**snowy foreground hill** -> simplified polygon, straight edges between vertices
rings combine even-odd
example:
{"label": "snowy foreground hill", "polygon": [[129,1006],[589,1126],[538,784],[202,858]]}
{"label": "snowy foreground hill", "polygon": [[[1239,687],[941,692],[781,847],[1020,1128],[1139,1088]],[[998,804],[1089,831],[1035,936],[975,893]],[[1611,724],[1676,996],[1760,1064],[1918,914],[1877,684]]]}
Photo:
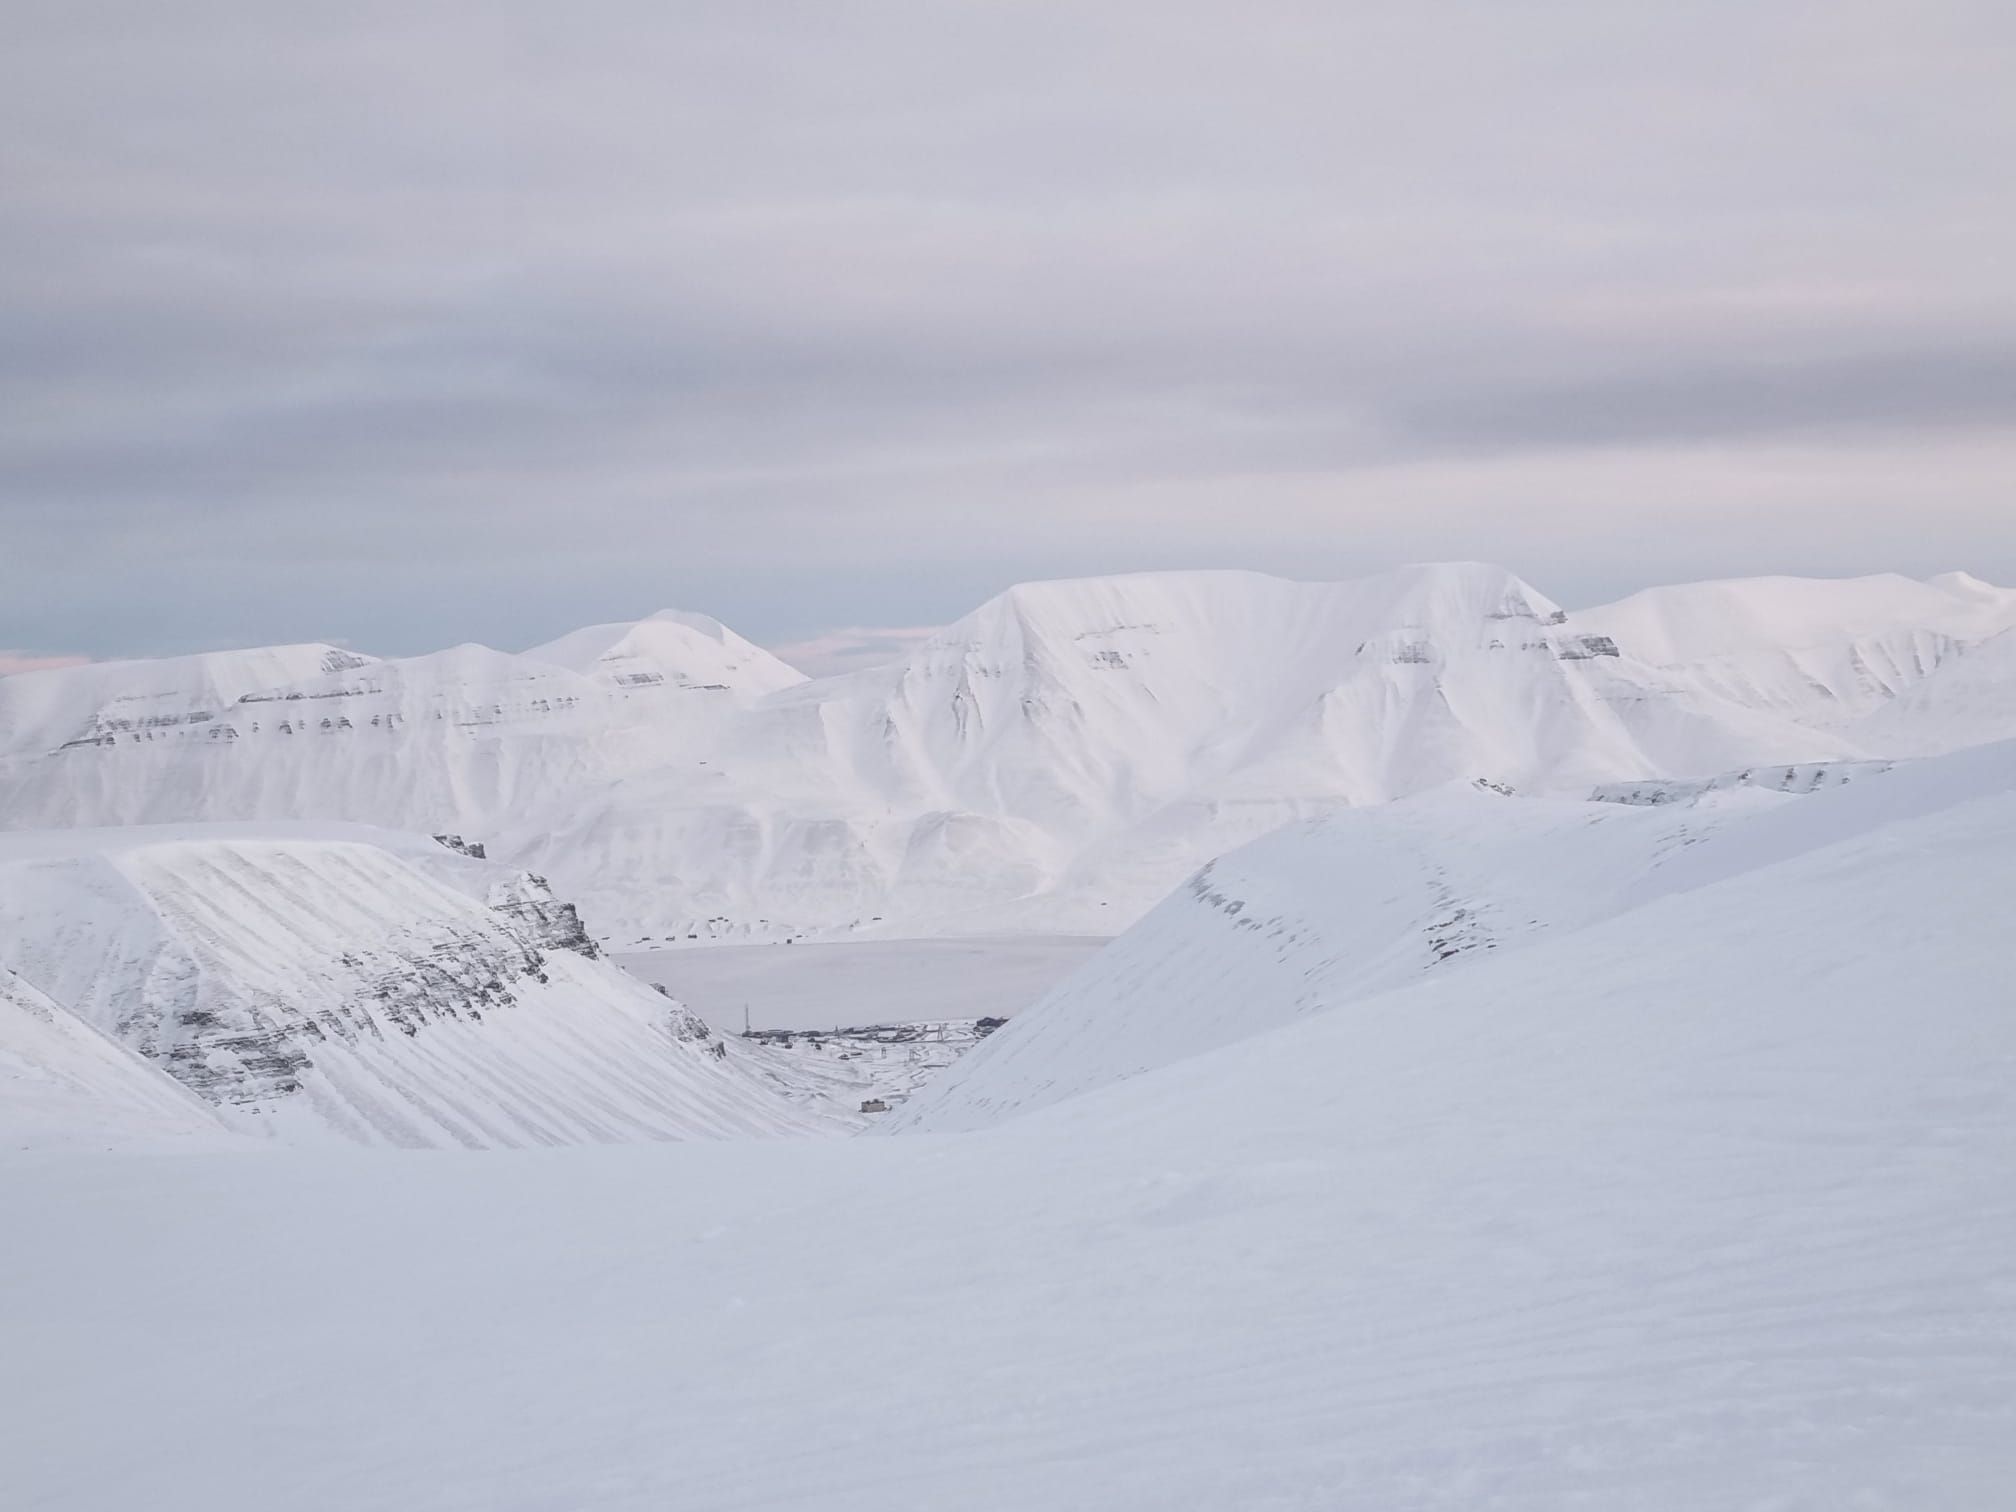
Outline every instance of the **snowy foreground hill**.
{"label": "snowy foreground hill", "polygon": [[[982,1127],[1384,992],[1429,982],[1524,1010],[1530,996],[1499,985],[1519,953],[1547,944],[1571,952],[1573,936],[1661,903],[1874,831],[1900,838],[1935,812],[1992,813],[1999,802],[2016,808],[2016,743],[1882,769],[1795,799],[1753,786],[1705,789],[1693,804],[1582,802],[1517,798],[1472,785],[1289,827],[1207,865],[1136,925],[899,1110],[891,1127],[948,1130]],[[1885,947],[1911,959],[1924,947],[1913,935],[1884,933],[1847,949],[1852,957]],[[1669,970],[1682,971],[1689,950],[1718,951],[1720,940],[1674,940],[1665,950]]]}
{"label": "snowy foreground hill", "polygon": [[[0,1333],[12,1382],[0,1435],[10,1505],[67,1512],[296,1508],[423,1512],[704,1509],[1309,1512],[1781,1509],[1995,1512],[2016,1482],[2016,946],[2016,748],[2004,744],[1875,769],[1809,793],[1734,783],[1660,803],[1568,803],[1461,787],[1292,828],[1216,862],[911,1103],[894,1138],[729,1140],[509,1151],[203,1150],[178,1135],[192,1109],[136,1090],[105,1039],[63,1054],[173,1154],[14,1153],[0,1158]],[[164,911],[188,862],[87,847],[85,887],[142,887]],[[0,1006],[49,1038],[48,1004],[1,978]]]}
{"label": "snowy foreground hill", "polygon": [[1571,614],[1501,568],[1455,563],[1324,585],[1229,572],[1167,573],[1023,585],[995,599],[889,666],[810,682],[713,620],[679,613],[584,630],[519,655],[474,646],[386,661],[318,644],[0,677],[0,822],[11,828],[309,819],[468,835],[497,858],[547,875],[615,949],[712,939],[990,932],[1118,933],[1205,860],[1289,822],[1482,777],[1524,791],[1579,799],[1601,783],[1706,779],[1760,763],[1876,762],[2016,736],[2016,704],[2007,695],[2016,594],[1967,577],[1755,580],[1676,586]]}

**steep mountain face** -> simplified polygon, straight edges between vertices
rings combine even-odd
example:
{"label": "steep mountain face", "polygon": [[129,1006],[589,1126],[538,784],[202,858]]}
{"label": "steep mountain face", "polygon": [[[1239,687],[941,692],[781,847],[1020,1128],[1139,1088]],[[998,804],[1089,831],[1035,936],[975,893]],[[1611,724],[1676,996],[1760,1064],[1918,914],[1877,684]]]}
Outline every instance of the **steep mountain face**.
{"label": "steep mountain face", "polygon": [[0,956],[19,977],[95,1031],[118,1041],[219,1111],[228,1124],[297,1142],[341,1139],[373,1144],[491,1146],[772,1134],[846,1125],[781,1093],[768,1058],[718,1039],[685,1010],[602,961],[571,906],[554,898],[545,882],[420,839],[361,829],[267,831],[199,827],[176,831],[81,831],[15,835],[0,842]]}
{"label": "steep mountain face", "polygon": [[[1381,994],[1438,982],[1468,1003],[1534,1013],[1543,1002],[1501,983],[1513,970],[1503,958],[1544,951],[1571,956],[1576,939],[1672,899],[1768,876],[1818,853],[1878,845],[1922,863],[1910,836],[1935,832],[2003,875],[1956,814],[1976,814],[1990,832],[2007,835],[2016,824],[2016,744],[2002,744],[1897,767],[1795,798],[1741,784],[1693,796],[1693,803],[1579,804],[1474,791],[1428,795],[1284,829],[1207,865],[1133,927],[894,1112],[885,1129],[947,1131],[985,1127],[1309,1018],[1380,1000]],[[1852,913],[1819,929],[1848,960],[1882,952],[1881,935],[1849,942],[1847,918],[1878,922],[1888,904],[1881,868],[1865,865]],[[1698,974],[1697,952],[1723,949],[1723,940],[1682,934],[1664,942],[1678,981]],[[1769,948],[1733,913],[1726,926],[1749,949]]]}
{"label": "steep mountain face", "polygon": [[201,1148],[229,1144],[232,1135],[213,1109],[140,1057],[84,1023],[11,970],[0,965],[0,1150],[29,1149],[161,1147]]}
{"label": "steep mountain face", "polygon": [[1026,585],[1010,590],[886,667],[810,682],[705,617],[668,612],[634,624],[592,627],[517,657],[476,647],[384,662],[317,647],[0,678],[0,822],[17,827],[313,817],[467,835],[495,856],[551,876],[616,946],[815,932],[1118,931],[1203,861],[1284,824],[1480,776],[1528,792],[1583,796],[1602,784],[1697,780],[1770,762],[1805,767],[1949,749],[1996,723],[1995,715],[1883,719],[2016,620],[2016,594],[1967,579],[1763,580],[1666,588],[1572,615],[1501,568],[1444,563],[1346,583],[1297,583],[1241,572],[1160,573]]}

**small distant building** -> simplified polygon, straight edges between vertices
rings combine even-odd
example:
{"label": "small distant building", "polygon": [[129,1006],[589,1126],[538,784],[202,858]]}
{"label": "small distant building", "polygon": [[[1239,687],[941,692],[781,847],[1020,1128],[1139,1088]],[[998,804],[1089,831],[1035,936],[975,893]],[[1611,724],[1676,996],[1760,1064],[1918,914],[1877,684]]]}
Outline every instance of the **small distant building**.
{"label": "small distant building", "polygon": [[864,1114],[877,1113],[883,1113],[889,1111],[889,1105],[886,1100],[877,1098],[863,1101],[860,1106],[860,1112]]}

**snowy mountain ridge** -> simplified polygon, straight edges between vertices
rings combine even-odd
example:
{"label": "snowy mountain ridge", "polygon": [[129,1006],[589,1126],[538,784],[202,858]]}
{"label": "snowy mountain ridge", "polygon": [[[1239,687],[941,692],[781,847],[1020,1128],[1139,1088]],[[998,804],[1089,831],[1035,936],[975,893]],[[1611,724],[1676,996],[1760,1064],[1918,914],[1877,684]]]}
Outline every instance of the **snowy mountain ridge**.
{"label": "snowy mountain ridge", "polygon": [[517,656],[475,647],[382,661],[318,646],[28,673],[0,679],[0,821],[12,827],[312,818],[470,835],[497,857],[552,877],[601,937],[621,946],[858,932],[955,933],[976,927],[1113,934],[1205,860],[1283,824],[1482,776],[1527,792],[1582,797],[1601,784],[1699,781],[1761,765],[1884,761],[2016,734],[2016,707],[1954,687],[2016,624],[2016,593],[1966,578],[1763,579],[1654,589],[1609,606],[1569,612],[1501,567],[1452,562],[1339,583],[1305,583],[1231,571],[1152,573],[1019,585],[885,666],[808,680],[707,617],[668,611],[636,623],[590,627]]}

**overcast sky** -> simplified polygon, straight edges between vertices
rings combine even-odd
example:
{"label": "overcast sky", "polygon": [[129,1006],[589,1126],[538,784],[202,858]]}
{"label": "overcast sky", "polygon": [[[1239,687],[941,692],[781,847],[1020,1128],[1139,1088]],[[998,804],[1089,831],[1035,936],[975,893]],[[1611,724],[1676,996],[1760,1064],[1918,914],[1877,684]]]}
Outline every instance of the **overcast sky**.
{"label": "overcast sky", "polygon": [[769,644],[950,619],[1017,578],[1169,566],[1234,564],[1320,578],[1435,557],[1501,560],[1563,602],[1594,602],[1654,581],[1752,572],[1971,571],[2016,583],[2016,8],[2009,0],[1311,3],[498,3],[11,0],[0,58],[0,648],[103,656],[311,638],[396,654],[472,639],[510,647],[668,605],[708,611]]}

